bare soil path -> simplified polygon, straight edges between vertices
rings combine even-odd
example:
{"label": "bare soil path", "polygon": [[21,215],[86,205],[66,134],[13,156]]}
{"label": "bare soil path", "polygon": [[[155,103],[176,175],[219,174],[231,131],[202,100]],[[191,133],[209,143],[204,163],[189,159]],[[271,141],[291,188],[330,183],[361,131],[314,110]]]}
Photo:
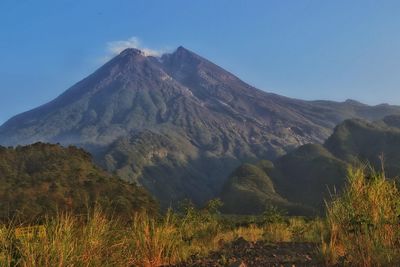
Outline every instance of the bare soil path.
{"label": "bare soil path", "polygon": [[175,266],[178,267],[195,266],[214,267],[220,266],[243,267],[254,267],[287,266],[294,267],[292,266],[311,267],[320,267],[325,266],[318,254],[318,249],[317,245],[313,243],[295,242],[269,243],[264,241],[250,242],[240,238],[230,244],[226,245],[220,250],[212,253],[207,258],[200,258],[193,256],[190,261]]}

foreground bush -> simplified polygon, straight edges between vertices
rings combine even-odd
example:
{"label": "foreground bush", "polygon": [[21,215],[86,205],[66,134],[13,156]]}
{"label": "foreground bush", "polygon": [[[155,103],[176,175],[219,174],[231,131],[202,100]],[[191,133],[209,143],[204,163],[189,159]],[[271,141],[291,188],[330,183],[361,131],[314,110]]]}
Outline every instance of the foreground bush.
{"label": "foreground bush", "polygon": [[323,242],[322,251],[326,259],[328,264],[341,264],[353,266],[400,266],[400,193],[394,181],[386,179],[384,173],[367,172],[364,168],[355,168],[348,171],[348,183],[343,193],[328,205],[327,214],[327,220],[330,232],[330,236],[328,242]]}

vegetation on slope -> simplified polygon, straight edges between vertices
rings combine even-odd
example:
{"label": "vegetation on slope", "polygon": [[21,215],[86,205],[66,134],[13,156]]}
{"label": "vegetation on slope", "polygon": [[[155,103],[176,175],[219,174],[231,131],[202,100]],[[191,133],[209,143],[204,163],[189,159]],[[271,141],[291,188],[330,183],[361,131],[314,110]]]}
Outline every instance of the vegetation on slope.
{"label": "vegetation on slope", "polygon": [[229,181],[224,188],[221,195],[221,200],[224,202],[223,211],[227,213],[252,214],[258,213],[259,214],[263,212],[268,204],[281,205],[287,204],[287,201],[278,195],[275,191],[273,183],[266,173],[256,166],[251,164],[245,164],[241,166],[230,176]]}
{"label": "vegetation on slope", "polygon": [[276,185],[281,195],[293,202],[298,203],[312,207],[318,211],[323,212],[324,200],[330,196],[330,193],[340,189],[344,185],[347,167],[346,163],[336,158],[328,151],[320,145],[309,144],[301,147],[278,159],[275,164],[275,168],[280,175],[275,177]]}
{"label": "vegetation on slope", "polygon": [[[204,203],[220,191],[229,174],[242,163],[263,159],[275,159],[301,144],[324,141],[331,133],[334,126],[348,118],[380,119],[387,114],[400,114],[400,107],[387,105],[369,106],[353,101],[338,102],[324,101],[306,101],[288,98],[259,90],[247,84],[232,74],[189,50],[179,47],[175,52],[163,55],[161,60],[147,55],[136,49],[127,49],[86,78],[77,83],[51,102],[13,117],[0,127],[0,145],[30,144],[39,141],[76,145],[86,149],[111,172],[117,172],[120,177],[128,181],[136,180],[147,189],[165,206],[190,196],[195,203]],[[155,145],[159,151],[168,151],[168,155],[154,160],[145,159],[152,151]],[[144,142],[136,146],[148,132],[161,137],[161,142]],[[129,146],[121,148],[121,142]]]}
{"label": "vegetation on slope", "polygon": [[399,266],[400,262],[400,192],[394,181],[386,179],[384,173],[376,173],[373,171],[369,171],[364,168],[357,168],[349,170],[348,179],[348,183],[343,193],[335,197],[332,202],[328,204],[327,217],[328,227],[330,231],[330,235],[327,241],[322,244],[322,251],[328,264],[344,264],[350,266]]}
{"label": "vegetation on slope", "polygon": [[274,168],[270,161],[262,161],[256,165],[250,164],[245,164],[241,166],[230,176],[228,181],[225,185],[220,196],[223,203],[222,212],[230,214],[260,214],[272,208],[277,208],[288,212],[291,214],[301,214],[303,215],[312,213],[312,209],[305,206],[293,203],[284,198],[276,192],[273,182],[264,169]]}
{"label": "vegetation on slope", "polygon": [[224,212],[246,214],[260,214],[269,206],[276,206],[281,209],[287,210],[291,214],[298,214],[307,215],[319,213],[323,212],[324,199],[329,197],[330,192],[334,192],[337,188],[341,188],[344,183],[347,165],[343,162],[335,157],[321,145],[313,145],[309,144],[301,147],[280,158],[274,163],[267,161],[260,161],[255,165],[245,164],[238,168],[230,177],[221,194],[221,198],[227,208],[224,209]]}
{"label": "vegetation on slope", "polygon": [[[388,178],[397,180],[400,173],[400,154],[399,150],[400,144],[400,130],[397,126],[400,120],[400,116],[393,115],[373,123],[355,119],[345,121],[337,126],[333,133],[324,145],[308,144],[300,147],[279,158],[272,163],[267,161],[261,161],[257,163],[258,167],[253,166],[253,172],[240,171],[241,167],[231,175],[221,194],[223,200],[232,208],[228,212],[240,212],[244,211],[260,212],[252,207],[259,207],[260,203],[274,205],[285,209],[285,205],[274,200],[278,198],[285,199],[291,203],[296,203],[302,206],[311,207],[318,213],[323,212],[325,207],[324,202],[331,194],[341,190],[345,183],[346,171],[349,165],[364,163],[368,163],[375,169],[385,169],[385,173]],[[246,199],[246,201],[237,206],[224,196],[231,196],[230,199]],[[271,198],[271,188],[274,188],[274,197]],[[255,186],[254,181],[263,181],[263,184],[259,183]],[[246,196],[251,194],[251,198]]]}
{"label": "vegetation on slope", "polygon": [[[400,129],[392,127],[389,127],[378,122],[374,123],[358,120],[347,120],[336,127],[334,132],[330,138],[325,142],[325,147],[337,157],[351,163],[364,162],[368,162],[376,169],[382,169],[382,160],[388,177],[393,177],[400,174],[400,153],[398,148],[400,147]],[[387,117],[385,121],[390,121]]]}
{"label": "vegetation on slope", "polygon": [[[212,198],[215,194],[216,188],[220,188],[223,180],[229,173],[226,171],[241,164],[232,157],[216,157],[211,154],[199,154],[198,148],[184,139],[179,137],[172,133],[167,135],[153,132],[148,130],[144,130],[119,139],[110,146],[105,153],[104,160],[99,159],[100,164],[106,166],[106,168],[125,180],[132,182],[136,182],[144,186],[161,204],[163,208],[167,208],[171,205],[175,207],[184,199],[189,199],[198,205],[204,205],[206,201]],[[196,182],[192,181],[196,176]]]}
{"label": "vegetation on slope", "polygon": [[66,148],[56,145],[37,143],[32,145],[13,148],[0,147],[0,219],[4,220],[9,218],[18,217],[19,219],[32,221],[36,218],[46,215],[53,215],[64,210],[70,210],[76,213],[84,212],[93,207],[96,202],[105,210],[120,214],[129,214],[135,211],[142,211],[155,212],[156,204],[145,190],[132,184],[127,183],[101,170],[92,163],[91,156],[86,152],[72,146]]}
{"label": "vegetation on slope", "polygon": [[[210,201],[207,206],[199,210],[189,203],[184,204],[179,213],[169,211],[161,217],[149,216],[143,213],[136,213],[129,222],[120,220],[116,217],[111,218],[97,209],[86,216],[77,216],[67,213],[61,213],[32,228],[20,227],[14,224],[0,226],[0,266],[152,266],[227,266],[243,262],[249,266],[264,266],[286,264],[302,264],[308,266],[322,266],[323,261],[329,266],[399,266],[400,250],[398,245],[400,241],[400,191],[392,180],[387,180],[383,174],[363,169],[349,169],[347,184],[342,194],[335,196],[328,204],[327,218],[308,220],[298,217],[285,217],[271,209],[260,216],[233,217],[221,216],[218,212],[221,203],[216,200]],[[319,246],[319,258],[312,250]],[[311,250],[303,249],[310,246]]]}

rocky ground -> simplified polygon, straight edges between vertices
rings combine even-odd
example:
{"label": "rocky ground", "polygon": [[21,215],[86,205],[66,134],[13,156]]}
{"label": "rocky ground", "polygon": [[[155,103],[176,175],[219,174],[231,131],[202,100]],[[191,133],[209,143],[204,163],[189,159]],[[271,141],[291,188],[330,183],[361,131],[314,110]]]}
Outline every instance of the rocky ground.
{"label": "rocky ground", "polygon": [[175,267],[198,266],[216,267],[221,266],[242,267],[263,266],[267,267],[272,266],[289,266],[291,267],[296,266],[313,267],[325,266],[318,255],[318,249],[315,243],[295,242],[269,243],[264,241],[250,242],[240,238],[230,244],[226,245],[219,251],[214,252],[205,258],[200,258],[193,256],[190,261],[175,266]]}

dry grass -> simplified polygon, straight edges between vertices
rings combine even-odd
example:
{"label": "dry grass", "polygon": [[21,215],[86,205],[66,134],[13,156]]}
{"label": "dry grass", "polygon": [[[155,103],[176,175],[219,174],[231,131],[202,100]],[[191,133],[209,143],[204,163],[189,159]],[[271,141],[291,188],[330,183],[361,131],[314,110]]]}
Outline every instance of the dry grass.
{"label": "dry grass", "polygon": [[247,226],[233,227],[231,223],[223,224],[215,212],[218,202],[210,203],[208,208],[198,210],[189,205],[179,214],[169,211],[162,217],[152,217],[145,214],[135,214],[129,223],[108,217],[97,209],[84,218],[66,214],[60,214],[56,217],[45,220],[43,224],[35,227],[22,228],[14,224],[0,225],[0,266],[41,266],[45,267],[60,266],[136,266],[151,267],[178,263],[186,260],[193,255],[205,255],[240,237],[252,242],[263,240],[270,242],[321,242],[321,255],[328,265],[369,266],[400,266],[400,193],[394,182],[385,178],[384,174],[364,171],[363,167],[349,170],[347,187],[342,194],[327,205],[327,219],[308,220],[298,217],[284,218],[275,212],[268,212],[262,223],[255,222]]}
{"label": "dry grass", "polygon": [[326,260],[327,264],[342,264],[354,266],[399,266],[400,262],[400,193],[394,181],[387,180],[383,173],[367,173],[365,168],[355,168],[349,170],[348,177],[348,184],[343,194],[328,205],[327,220],[330,232],[329,239],[322,244],[321,251]]}
{"label": "dry grass", "polygon": [[160,222],[158,222],[153,218],[151,218],[142,214],[134,217],[131,227],[127,229],[126,237],[121,241],[124,246],[124,254],[128,256],[128,264],[135,266],[157,266],[175,263],[182,259],[182,250],[184,246],[181,238],[181,234],[174,221],[172,213],[168,213],[164,219]]}
{"label": "dry grass", "polygon": [[[216,249],[221,245],[218,241],[220,231],[219,224],[208,212],[193,210],[189,213],[180,215],[169,212],[161,218],[152,217],[145,214],[135,214],[130,223],[124,223],[114,218],[109,218],[97,209],[86,218],[79,218],[70,214],[61,214],[54,218],[46,220],[42,225],[33,227],[20,227],[12,225],[8,226],[0,225],[0,266],[67,266],[143,266],[147,267],[178,263],[195,254],[206,255],[211,249]],[[41,229],[36,231],[31,229]]]}
{"label": "dry grass", "polygon": [[265,226],[264,231],[263,237],[266,241],[273,242],[288,242],[292,240],[292,233],[290,229],[286,223],[273,223]]}
{"label": "dry grass", "polygon": [[[58,217],[46,220],[41,226],[32,228],[23,228],[4,225],[0,227],[0,244],[2,253],[0,255],[0,266],[69,266],[139,266],[148,267],[172,264],[187,260],[192,255],[206,255],[212,250],[219,250],[223,245],[240,237],[253,242],[266,239],[271,242],[280,241],[291,241],[297,235],[295,231],[303,232],[310,224],[301,219],[290,219],[285,222],[271,223],[259,226],[252,224],[246,227],[224,228],[214,216],[208,212],[191,209],[184,214],[179,215],[170,211],[161,218],[150,217],[145,214],[136,214],[128,224],[105,216],[100,210],[95,210],[86,218],[78,217],[67,214],[60,214]],[[37,227],[38,231],[31,231]]]}

